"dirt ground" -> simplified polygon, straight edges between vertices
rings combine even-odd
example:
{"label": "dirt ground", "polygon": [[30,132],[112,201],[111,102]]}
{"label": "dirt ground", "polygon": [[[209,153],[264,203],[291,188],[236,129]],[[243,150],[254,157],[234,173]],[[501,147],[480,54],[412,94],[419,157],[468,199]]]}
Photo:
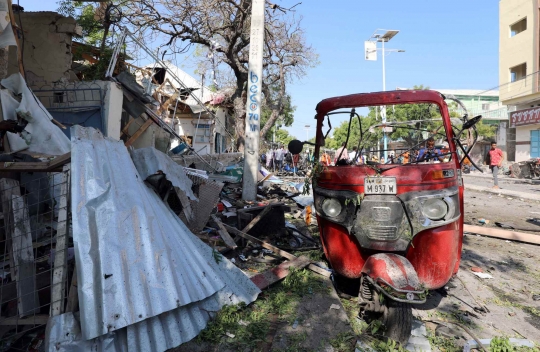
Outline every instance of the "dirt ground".
{"label": "dirt ground", "polygon": [[[413,313],[416,318],[423,321],[427,329],[427,337],[432,351],[452,352],[462,350],[464,343],[472,337],[453,322],[466,327],[478,338],[509,337],[527,339],[540,345],[540,246],[489,238],[472,234],[465,234],[461,266],[457,277],[450,281],[446,288],[430,292],[426,304],[414,308]],[[377,351],[389,351],[393,349],[371,337],[371,328],[357,317],[358,309],[357,298],[340,294],[339,298],[330,280],[304,269],[262,293],[255,303],[228,316],[218,318],[217,323],[206,329],[209,333],[221,335],[195,339],[173,351],[354,351],[356,340],[370,341]],[[489,219],[489,223],[483,226],[494,226],[496,221],[540,231],[540,226],[526,221],[530,217],[540,217],[540,207],[538,202],[468,190],[465,195],[465,223],[480,225],[479,219]],[[271,267],[277,263],[237,262],[250,277]],[[321,260],[323,256],[319,249],[301,253],[307,255],[315,261]],[[472,267],[490,275],[494,278],[482,279],[473,274]],[[317,238],[317,226],[310,226],[309,231]],[[287,214],[287,219],[301,225],[301,221],[292,219],[291,214]],[[227,257],[234,258],[237,253],[229,253]],[[304,226],[298,226],[303,231],[308,230]],[[243,321],[248,326],[240,326]]]}

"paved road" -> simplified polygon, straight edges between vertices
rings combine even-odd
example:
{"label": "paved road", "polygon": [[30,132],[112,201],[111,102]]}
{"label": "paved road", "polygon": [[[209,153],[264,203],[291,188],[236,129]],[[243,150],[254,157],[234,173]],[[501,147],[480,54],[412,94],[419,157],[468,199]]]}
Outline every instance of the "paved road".
{"label": "paved road", "polygon": [[[531,184],[519,182],[519,180],[511,179],[505,178],[507,179],[499,179],[499,185],[501,189],[514,191],[523,192],[530,194],[540,195],[540,184]],[[464,175],[464,181],[465,187],[468,185],[472,185],[486,187],[493,187],[493,178],[477,177]]]}
{"label": "paved road", "polygon": [[[520,228],[535,230],[540,230],[540,226],[528,222],[527,220],[531,218],[540,218],[540,207],[537,201],[513,196],[502,195],[467,189],[467,184],[482,185],[482,180],[472,180],[468,179],[464,181],[466,187],[464,200],[465,212],[465,222],[474,225],[480,225],[479,219],[486,219],[491,221],[486,227],[495,227],[495,222],[510,223]],[[508,184],[501,184],[502,187],[511,187],[522,194],[533,192],[539,194],[540,189],[540,185]]]}

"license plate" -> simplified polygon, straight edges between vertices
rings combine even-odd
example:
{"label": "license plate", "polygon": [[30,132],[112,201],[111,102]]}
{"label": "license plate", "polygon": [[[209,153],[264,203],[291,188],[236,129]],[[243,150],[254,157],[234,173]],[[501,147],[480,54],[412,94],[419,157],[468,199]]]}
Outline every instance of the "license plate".
{"label": "license plate", "polygon": [[396,194],[397,190],[396,177],[365,177],[364,182],[364,194],[368,195],[371,194]]}

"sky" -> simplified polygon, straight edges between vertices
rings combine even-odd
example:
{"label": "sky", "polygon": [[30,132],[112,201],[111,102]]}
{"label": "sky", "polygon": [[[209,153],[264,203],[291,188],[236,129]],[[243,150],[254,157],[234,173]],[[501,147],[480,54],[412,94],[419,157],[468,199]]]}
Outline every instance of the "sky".
{"label": "sky", "polygon": [[377,28],[401,31],[384,48],[403,49],[405,53],[388,53],[386,57],[386,90],[422,85],[440,89],[490,89],[498,85],[498,0],[457,0],[451,1],[411,0],[403,1],[389,0],[379,1],[353,0],[315,1],[303,1],[297,12],[303,16],[303,26],[306,30],[307,39],[320,55],[319,66],[309,71],[308,76],[288,87],[296,108],[294,125],[288,131],[303,141],[306,137],[306,125],[310,125],[309,138],[315,135],[315,107],[319,101],[329,97],[382,90],[382,64],[380,54],[377,61],[365,61],[364,56],[364,44]]}
{"label": "sky", "polygon": [[[288,90],[296,107],[293,126],[287,128],[291,134],[302,140],[306,138],[306,125],[310,125],[309,138],[315,135],[315,108],[318,102],[329,97],[382,90],[382,64],[380,54],[377,61],[364,61],[364,41],[368,40],[376,29],[391,29],[400,31],[385,47],[391,49],[403,49],[405,53],[389,53],[386,57],[386,90],[423,85],[438,89],[473,89],[488,90],[498,85],[498,0],[457,0],[451,1],[423,0],[381,0],[377,1],[357,0],[301,0],[302,4],[295,7],[297,16],[302,16],[307,39],[319,55],[320,64],[315,68],[309,70],[304,78],[289,85]],[[18,0],[26,11],[54,11],[58,6],[54,0]],[[288,8],[300,0],[273,0],[278,4]]]}

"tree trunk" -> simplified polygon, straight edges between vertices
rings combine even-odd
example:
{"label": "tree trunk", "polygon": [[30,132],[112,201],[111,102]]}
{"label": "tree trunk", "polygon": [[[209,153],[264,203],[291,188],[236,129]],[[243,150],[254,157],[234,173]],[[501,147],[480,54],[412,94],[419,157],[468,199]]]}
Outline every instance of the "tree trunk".
{"label": "tree trunk", "polygon": [[272,109],[271,115],[269,119],[267,121],[265,125],[261,130],[260,135],[260,137],[264,139],[268,131],[272,128],[279,117],[280,113],[278,109],[276,109],[278,108]]}
{"label": "tree trunk", "polygon": [[234,116],[235,122],[236,146],[238,152],[243,152],[245,144],[245,134],[246,112],[246,92],[242,92],[242,96],[238,97],[233,100],[234,104]]}

